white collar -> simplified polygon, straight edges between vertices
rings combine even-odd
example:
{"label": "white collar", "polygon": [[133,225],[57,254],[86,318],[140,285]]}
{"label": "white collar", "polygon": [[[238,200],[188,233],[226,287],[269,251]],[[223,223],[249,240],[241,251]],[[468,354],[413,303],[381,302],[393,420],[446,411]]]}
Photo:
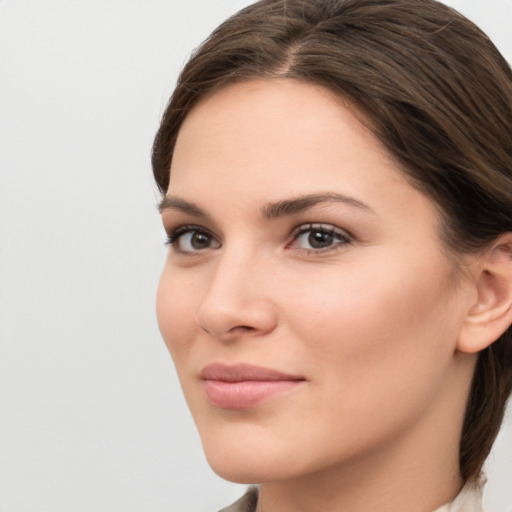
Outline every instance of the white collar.
{"label": "white collar", "polygon": [[435,512],[483,512],[482,503],[482,496],[483,486],[478,483],[467,483],[455,500],[450,503],[444,505],[434,511]]}
{"label": "white collar", "polygon": [[[457,497],[450,503],[444,505],[433,512],[483,512],[482,503],[482,493],[484,481],[480,482],[467,483]],[[235,503],[219,512],[255,512],[258,498],[258,487],[251,487],[244,496]]]}

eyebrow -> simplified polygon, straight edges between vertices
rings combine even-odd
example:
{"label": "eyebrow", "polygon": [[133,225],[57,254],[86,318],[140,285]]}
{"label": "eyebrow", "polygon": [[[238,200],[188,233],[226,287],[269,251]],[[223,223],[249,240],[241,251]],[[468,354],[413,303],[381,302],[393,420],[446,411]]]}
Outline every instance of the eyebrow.
{"label": "eyebrow", "polygon": [[330,193],[322,193],[299,196],[295,198],[278,201],[274,203],[270,203],[262,208],[262,213],[265,218],[270,219],[291,215],[304,211],[320,204],[333,202],[340,203],[363,210],[372,214],[376,214],[368,205],[352,197],[341,194],[328,192]]}
{"label": "eyebrow", "polygon": [[[374,214],[376,213],[366,204],[352,197],[336,193],[329,192],[315,194],[303,195],[293,198],[270,203],[261,208],[262,216],[268,219],[272,219],[292,215],[304,211],[320,204],[333,202],[340,203]],[[159,204],[158,209],[160,213],[166,210],[176,210],[203,219],[211,219],[211,216],[196,204],[178,197],[172,196],[165,196]]]}
{"label": "eyebrow", "polygon": [[187,214],[203,219],[211,219],[211,216],[208,214],[196,204],[177,197],[165,196],[159,204],[158,207],[159,212],[161,213],[166,210],[173,210],[180,211]]}

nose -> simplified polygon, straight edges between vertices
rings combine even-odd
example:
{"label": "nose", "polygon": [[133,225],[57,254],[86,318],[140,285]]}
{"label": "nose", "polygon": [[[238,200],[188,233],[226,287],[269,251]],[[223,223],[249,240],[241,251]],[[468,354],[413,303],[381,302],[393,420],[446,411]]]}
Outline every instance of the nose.
{"label": "nose", "polygon": [[257,337],[270,333],[276,328],[278,319],[276,306],[272,296],[272,285],[276,283],[271,271],[260,258],[243,256],[240,251],[232,251],[231,255],[226,254],[213,264],[206,291],[199,305],[196,315],[196,321],[199,327],[210,335],[222,341],[231,341],[243,336]]}

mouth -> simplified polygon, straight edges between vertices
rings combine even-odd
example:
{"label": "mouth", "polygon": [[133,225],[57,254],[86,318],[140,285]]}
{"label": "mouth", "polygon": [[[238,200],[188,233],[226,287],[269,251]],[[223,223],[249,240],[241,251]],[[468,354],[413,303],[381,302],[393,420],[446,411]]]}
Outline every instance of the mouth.
{"label": "mouth", "polygon": [[207,365],[201,372],[200,377],[203,381],[203,385],[206,396],[212,405],[225,409],[246,409],[260,404],[278,395],[289,392],[305,382],[305,377],[288,374],[273,369],[245,364],[231,366],[218,363]]}

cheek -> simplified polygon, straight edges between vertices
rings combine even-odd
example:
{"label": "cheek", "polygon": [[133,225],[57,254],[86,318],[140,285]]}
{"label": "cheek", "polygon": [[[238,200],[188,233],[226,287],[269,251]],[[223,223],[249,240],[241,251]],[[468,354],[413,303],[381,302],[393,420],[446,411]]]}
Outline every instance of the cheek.
{"label": "cheek", "polygon": [[431,272],[417,272],[415,266],[395,268],[391,267],[389,272],[366,267],[365,272],[333,272],[328,276],[317,276],[313,282],[303,281],[304,289],[302,293],[291,294],[287,299],[290,318],[288,324],[310,354],[309,360],[317,367],[314,372],[345,387],[344,391],[359,393],[366,388],[373,393],[388,382],[395,385],[415,382],[417,377],[430,375],[435,367],[440,370],[449,364],[454,348],[457,329],[454,312],[456,296],[447,284],[447,275],[434,265]]}
{"label": "cheek", "polygon": [[[386,438],[400,433],[431,409],[442,394],[447,381],[454,348],[450,339],[455,337],[456,325],[451,319],[456,307],[455,293],[446,290],[446,279],[431,280],[432,273],[419,274],[402,267],[399,272],[338,273],[334,272],[327,279],[317,277],[310,282],[302,281],[302,294],[297,291],[286,298],[287,326],[292,330],[291,337],[301,344],[301,359],[307,362],[313,398],[308,409],[308,433],[315,432],[318,438],[338,439],[336,447],[331,443],[323,454],[327,457],[335,456],[338,448],[348,453],[373,446]],[[345,434],[340,440],[340,431]]]}
{"label": "cheek", "polygon": [[172,272],[168,268],[164,268],[158,286],[156,301],[156,310],[158,323],[160,331],[168,349],[176,365],[181,356],[190,345],[193,340],[193,336],[195,327],[195,303],[194,290],[197,288],[186,284],[179,276]]}

